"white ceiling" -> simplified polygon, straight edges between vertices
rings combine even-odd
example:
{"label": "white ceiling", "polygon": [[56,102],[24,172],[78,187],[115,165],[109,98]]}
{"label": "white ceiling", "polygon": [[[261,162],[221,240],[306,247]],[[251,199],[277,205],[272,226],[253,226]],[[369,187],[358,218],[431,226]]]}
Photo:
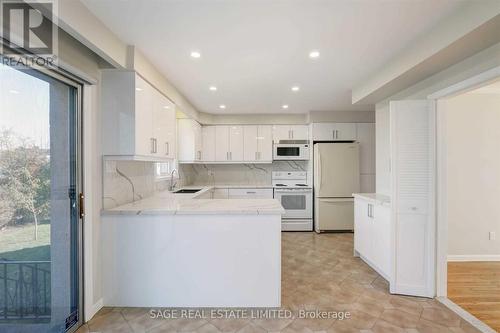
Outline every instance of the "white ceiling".
{"label": "white ceiling", "polygon": [[[444,17],[448,16],[464,2],[453,0],[291,0],[287,1],[239,0],[176,0],[83,0],[86,6],[126,43],[137,46],[190,101],[198,110],[211,113],[305,113],[309,111],[322,111],[373,110],[373,105],[351,106],[351,91],[354,85],[380,68],[418,36],[428,31]],[[319,50],[321,54],[315,61],[307,56],[311,50]],[[201,58],[193,59],[189,55],[193,50],[201,52]],[[300,86],[300,91],[295,93],[290,88],[294,85]],[[209,90],[210,84],[218,87],[216,93]],[[225,110],[218,109],[221,103],[227,106]],[[283,104],[289,105],[288,109],[282,109]]]}
{"label": "white ceiling", "polygon": [[500,94],[500,81],[497,81],[477,89],[471,91],[468,93],[475,94]]}

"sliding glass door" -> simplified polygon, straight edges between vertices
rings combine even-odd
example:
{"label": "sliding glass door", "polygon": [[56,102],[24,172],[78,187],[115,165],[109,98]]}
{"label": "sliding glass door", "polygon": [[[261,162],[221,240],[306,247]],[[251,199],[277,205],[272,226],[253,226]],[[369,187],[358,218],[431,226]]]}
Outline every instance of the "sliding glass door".
{"label": "sliding glass door", "polygon": [[0,332],[56,332],[75,331],[81,319],[81,225],[79,197],[80,191],[80,144],[79,115],[81,95],[79,85],[50,71],[45,73],[31,69],[16,69],[0,64]]}

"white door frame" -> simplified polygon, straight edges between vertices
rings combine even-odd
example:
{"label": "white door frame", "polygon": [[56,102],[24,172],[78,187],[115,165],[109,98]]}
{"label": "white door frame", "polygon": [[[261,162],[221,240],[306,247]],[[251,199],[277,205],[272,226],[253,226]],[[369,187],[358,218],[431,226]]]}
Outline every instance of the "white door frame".
{"label": "white door frame", "polygon": [[448,98],[452,97],[488,84],[500,78],[500,66],[499,66],[474,76],[431,94],[427,98],[432,100],[436,100],[436,198],[436,234],[436,293],[437,297],[447,297],[447,266],[448,244],[448,230],[447,209],[446,205],[447,201],[446,184],[447,186],[446,159],[447,148],[446,135],[446,114],[442,112],[443,108],[442,100]]}

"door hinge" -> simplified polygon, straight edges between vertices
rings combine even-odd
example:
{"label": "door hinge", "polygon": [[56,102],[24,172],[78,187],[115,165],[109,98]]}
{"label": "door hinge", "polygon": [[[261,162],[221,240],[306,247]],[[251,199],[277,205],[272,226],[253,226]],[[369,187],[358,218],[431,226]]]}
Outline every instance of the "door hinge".
{"label": "door hinge", "polygon": [[79,193],[79,215],[80,219],[83,219],[85,217],[84,202],[84,195],[83,193]]}

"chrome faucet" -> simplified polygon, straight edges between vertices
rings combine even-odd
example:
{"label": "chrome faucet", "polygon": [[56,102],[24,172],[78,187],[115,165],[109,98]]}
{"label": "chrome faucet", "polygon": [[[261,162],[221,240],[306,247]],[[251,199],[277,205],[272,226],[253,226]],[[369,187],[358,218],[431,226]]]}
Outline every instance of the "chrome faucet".
{"label": "chrome faucet", "polygon": [[179,176],[177,169],[174,169],[171,171],[170,184],[168,188],[169,191],[173,191],[175,187],[177,184],[177,182],[174,182],[174,173],[177,173],[177,176]]}

